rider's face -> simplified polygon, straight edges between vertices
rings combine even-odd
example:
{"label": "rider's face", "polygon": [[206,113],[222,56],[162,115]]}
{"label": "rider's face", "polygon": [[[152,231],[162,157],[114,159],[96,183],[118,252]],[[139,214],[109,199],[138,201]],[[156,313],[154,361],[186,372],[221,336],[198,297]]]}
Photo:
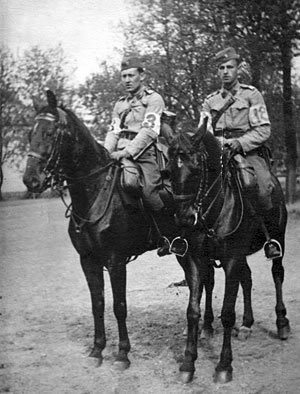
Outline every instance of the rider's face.
{"label": "rider's face", "polygon": [[222,82],[223,86],[232,86],[237,81],[238,69],[238,65],[236,60],[234,59],[228,61],[221,64],[218,69],[218,75],[220,78]]}
{"label": "rider's face", "polygon": [[137,68],[131,68],[129,69],[123,70],[121,73],[121,81],[125,88],[128,93],[133,94],[137,92],[140,88],[142,85],[144,79],[144,75],[141,71],[140,73]]}

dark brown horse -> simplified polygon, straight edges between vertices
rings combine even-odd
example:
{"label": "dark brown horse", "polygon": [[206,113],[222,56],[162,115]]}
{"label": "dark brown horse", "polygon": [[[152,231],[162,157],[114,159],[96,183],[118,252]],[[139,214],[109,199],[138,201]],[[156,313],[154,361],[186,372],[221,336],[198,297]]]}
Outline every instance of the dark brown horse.
{"label": "dark brown horse", "polygon": [[[197,356],[198,325],[200,313],[199,304],[201,297],[201,287],[208,274],[210,258],[219,260],[225,273],[225,291],[221,315],[221,319],[224,330],[223,344],[219,362],[216,368],[214,378],[216,382],[226,383],[232,379],[232,357],[231,336],[235,321],[235,306],[239,284],[251,276],[246,257],[262,248],[266,240],[264,226],[253,210],[249,198],[242,195],[230,158],[226,159],[220,143],[214,135],[206,130],[206,124],[195,132],[182,132],[175,139],[169,149],[169,166],[173,188],[178,202],[176,215],[179,225],[183,230],[182,236],[189,242],[189,254],[179,260],[184,269],[190,292],[190,298],[187,312],[188,334],[184,359],[180,369],[183,381],[188,382],[193,378]],[[264,218],[270,236],[280,243],[284,253],[285,232],[287,220],[287,214],[283,194],[278,180],[274,176],[275,189],[272,196],[274,208]],[[284,278],[284,269],[281,257],[272,261],[272,272],[276,293],[276,322],[279,339],[287,339],[290,329],[282,296],[282,286]],[[250,313],[244,319],[244,325],[249,327],[254,322],[251,313],[251,298],[250,299]],[[248,289],[248,298],[251,296]]]}
{"label": "dark brown horse", "polygon": [[[104,285],[103,270],[105,266],[109,272],[113,294],[114,312],[118,323],[119,333],[119,351],[114,364],[120,369],[129,367],[128,355],[130,344],[126,324],[127,309],[126,302],[126,264],[132,258],[157,247],[158,236],[153,230],[149,220],[137,204],[136,200],[123,193],[119,184],[119,163],[112,161],[106,149],[97,143],[85,126],[72,111],[57,106],[57,101],[53,92],[47,91],[48,105],[35,105],[37,112],[33,129],[30,135],[30,150],[23,180],[28,189],[35,193],[40,193],[52,185],[68,187],[72,203],[67,212],[70,217],[69,226],[69,234],[72,242],[80,257],[81,265],[87,280],[91,295],[92,307],[94,319],[94,346],[89,355],[96,358],[102,363],[102,352],[106,344],[104,321]],[[211,265],[205,282],[206,302],[204,318],[204,330],[212,331],[211,323],[213,319],[212,304],[212,294],[214,282],[214,271]],[[167,217],[158,223],[164,234],[173,234],[175,225],[173,218]]]}

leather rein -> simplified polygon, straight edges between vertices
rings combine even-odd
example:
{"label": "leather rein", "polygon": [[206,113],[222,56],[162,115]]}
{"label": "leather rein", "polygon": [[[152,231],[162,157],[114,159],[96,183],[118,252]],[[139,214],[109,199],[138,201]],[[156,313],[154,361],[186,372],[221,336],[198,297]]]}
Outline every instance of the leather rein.
{"label": "leather rein", "polygon": [[[67,209],[65,215],[66,218],[71,218],[74,223],[76,232],[80,232],[85,223],[95,223],[101,220],[105,215],[110,205],[116,183],[118,171],[114,171],[114,175],[112,177],[113,168],[116,164],[112,161],[102,167],[96,169],[83,176],[77,177],[71,177],[63,173],[61,165],[61,154],[63,145],[65,140],[65,136],[71,136],[71,132],[67,130],[67,113],[58,107],[59,121],[52,113],[40,114],[35,117],[35,121],[44,120],[56,123],[56,134],[54,143],[49,157],[43,170],[45,177],[41,189],[43,191],[50,187],[54,190],[58,191],[63,202]],[[94,175],[103,173],[108,170],[110,170],[104,182],[112,182],[109,195],[102,213],[100,212],[98,217],[90,220],[79,215],[72,209],[72,203],[68,205],[65,200],[63,191],[71,186],[85,179],[93,177]],[[26,156],[36,159],[41,162],[46,160],[38,153],[30,150]],[[64,185],[64,181],[68,181],[68,186]],[[76,219],[80,221],[80,223],[76,223]],[[38,126],[36,123],[34,127]],[[93,206],[95,202],[91,205]]]}

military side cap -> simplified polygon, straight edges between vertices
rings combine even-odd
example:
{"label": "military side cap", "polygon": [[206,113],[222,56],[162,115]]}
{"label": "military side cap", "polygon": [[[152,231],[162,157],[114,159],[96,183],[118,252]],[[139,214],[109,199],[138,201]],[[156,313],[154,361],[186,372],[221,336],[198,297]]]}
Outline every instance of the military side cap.
{"label": "military side cap", "polygon": [[144,69],[143,59],[142,58],[134,55],[130,56],[124,56],[121,63],[121,71],[132,68],[139,68]]}
{"label": "military side cap", "polygon": [[214,57],[214,61],[219,65],[228,61],[231,60],[236,59],[237,61],[240,57],[236,52],[234,48],[232,47],[228,47],[218,52]]}

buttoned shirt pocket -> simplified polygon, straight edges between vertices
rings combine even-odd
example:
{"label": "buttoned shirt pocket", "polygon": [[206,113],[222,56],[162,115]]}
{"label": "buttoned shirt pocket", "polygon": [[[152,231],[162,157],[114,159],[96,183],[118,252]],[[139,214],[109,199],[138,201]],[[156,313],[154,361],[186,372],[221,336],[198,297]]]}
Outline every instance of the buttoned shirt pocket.
{"label": "buttoned shirt pocket", "polygon": [[131,110],[127,116],[126,119],[125,124],[129,130],[132,130],[137,132],[140,130],[143,119],[144,121],[145,107],[140,100],[134,100],[130,105]]}
{"label": "buttoned shirt pocket", "polygon": [[226,115],[226,124],[228,128],[237,129],[243,130],[246,131],[249,129],[249,113],[250,105],[246,100],[238,98],[232,105],[229,109],[228,112],[229,112],[228,117]]}

